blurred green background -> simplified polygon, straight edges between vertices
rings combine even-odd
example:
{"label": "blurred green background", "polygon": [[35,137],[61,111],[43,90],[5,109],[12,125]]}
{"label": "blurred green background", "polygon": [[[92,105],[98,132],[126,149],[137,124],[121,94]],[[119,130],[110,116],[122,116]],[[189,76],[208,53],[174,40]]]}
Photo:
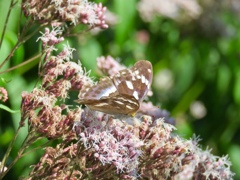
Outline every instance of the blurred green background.
{"label": "blurred green background", "polygon": [[[77,50],[74,55],[76,62],[79,58],[85,67],[92,70],[92,75],[97,75],[96,62],[96,57],[110,55],[115,58],[119,58],[121,62],[127,66],[133,65],[137,60],[146,59],[152,62],[154,70],[154,78],[152,86],[153,92],[152,102],[169,111],[176,120],[177,133],[184,138],[190,138],[195,134],[200,136],[203,148],[211,148],[213,154],[220,156],[228,154],[233,165],[231,170],[236,173],[235,179],[240,179],[240,101],[240,4],[240,0],[224,1],[205,0],[193,1],[169,1],[159,0],[158,4],[151,0],[136,0],[126,1],[118,0],[108,1],[94,1],[101,2],[111,11],[106,14],[106,20],[110,25],[110,29],[98,31],[95,30],[77,37],[67,39],[70,45]],[[36,81],[38,75],[37,60],[14,71],[0,75],[8,82],[2,81],[0,85],[6,87],[9,93],[9,100],[4,104],[15,110],[19,109],[21,101],[21,92],[26,91],[31,91]],[[4,110],[0,110],[0,157],[2,157],[19,124],[20,113],[10,114]],[[0,54],[0,63],[4,60],[17,41],[18,24],[22,27],[25,22],[24,18],[19,19],[20,6],[16,6],[12,12],[3,44]],[[39,53],[40,45],[36,41],[38,34],[21,46],[10,61],[0,71],[4,70],[25,61]],[[36,163],[43,151],[31,154],[21,159],[13,169],[8,177],[15,178],[28,173],[30,165]],[[0,0],[0,17],[5,20],[10,0]],[[19,147],[27,132],[27,127],[21,133],[11,155],[16,156]],[[2,35],[4,21],[0,21],[0,31]]]}

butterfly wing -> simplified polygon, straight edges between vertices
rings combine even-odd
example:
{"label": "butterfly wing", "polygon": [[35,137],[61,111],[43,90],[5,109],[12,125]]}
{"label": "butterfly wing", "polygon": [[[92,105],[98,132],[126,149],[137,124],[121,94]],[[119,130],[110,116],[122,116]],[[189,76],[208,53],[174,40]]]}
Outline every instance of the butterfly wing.
{"label": "butterfly wing", "polygon": [[102,97],[101,99],[97,100],[87,100],[83,103],[86,105],[92,110],[100,111],[109,114],[120,114],[133,115],[139,108],[139,104],[137,100],[133,97],[132,96],[130,97],[126,95],[112,94],[112,97],[110,94],[110,97]]}
{"label": "butterfly wing", "polygon": [[103,97],[107,97],[111,94],[113,93],[117,93],[117,90],[112,81],[109,77],[104,77],[103,79],[102,77],[98,83],[99,84],[92,85],[88,85],[82,88],[82,90],[80,92],[78,98],[80,99],[77,102],[84,104],[85,104],[85,101],[92,100],[98,100],[102,98]]}
{"label": "butterfly wing", "polygon": [[118,93],[122,95],[123,94],[134,97],[140,102],[142,101],[144,97],[147,93],[151,85],[152,81],[152,66],[150,62],[148,61],[142,60],[135,63],[135,64],[132,68],[119,71],[113,78],[112,76],[113,83],[116,87]]}

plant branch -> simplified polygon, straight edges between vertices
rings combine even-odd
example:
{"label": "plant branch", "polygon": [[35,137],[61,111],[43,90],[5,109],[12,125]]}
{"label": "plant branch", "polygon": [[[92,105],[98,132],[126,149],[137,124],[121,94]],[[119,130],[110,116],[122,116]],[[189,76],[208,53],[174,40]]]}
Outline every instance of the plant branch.
{"label": "plant branch", "polygon": [[1,37],[0,44],[0,50],[1,48],[4,36],[7,26],[8,21],[10,16],[10,14],[13,8],[17,3],[17,0],[15,3],[14,0],[11,0],[10,6],[8,12],[5,23],[4,24],[3,32]]}
{"label": "plant branch", "polygon": [[30,59],[19,64],[4,71],[0,72],[0,74],[3,74],[11,71],[18,68],[23,66],[33,61],[34,61],[41,56],[41,54],[37,54],[37,55],[31,58]]}
{"label": "plant branch", "polygon": [[19,37],[17,42],[12,50],[7,57],[0,65],[0,70],[6,62],[13,56],[15,52],[19,47],[21,45],[24,43],[34,35],[42,26],[40,26],[30,34],[28,36],[24,37],[24,36],[26,33],[27,27],[29,27],[33,24],[30,23],[32,23],[31,19],[29,22],[24,28],[20,37]]}
{"label": "plant branch", "polygon": [[44,143],[41,145],[35,148],[34,148],[23,154],[22,153],[22,157],[27,155],[40,148],[44,148],[45,146],[51,142],[53,141],[51,140],[47,141],[46,143]]}
{"label": "plant branch", "polygon": [[[27,148],[28,146],[34,142],[39,138],[41,137],[37,136],[32,136],[35,132],[35,131],[33,132],[29,132],[27,136],[22,144],[22,146],[19,151],[17,156],[13,161],[7,168],[6,171],[1,171],[2,173],[0,175],[0,179],[2,179],[14,165],[22,156],[23,158],[23,153]],[[14,138],[14,141],[13,140],[10,147],[9,145],[9,151],[7,151],[6,156],[5,154],[4,159],[6,163],[7,156],[8,157],[11,150],[13,146],[13,142],[16,140],[16,138]],[[1,165],[3,166],[2,169],[3,170],[5,163],[2,163]],[[23,126],[19,126],[18,130],[19,132],[20,127],[21,127]]]}
{"label": "plant branch", "polygon": [[8,147],[8,148],[4,156],[0,165],[0,179],[2,179],[4,177],[5,173],[7,170],[4,172],[4,167],[7,159],[12,149],[14,143],[19,133],[20,129],[22,126],[19,126],[15,134],[15,135],[10,144]]}

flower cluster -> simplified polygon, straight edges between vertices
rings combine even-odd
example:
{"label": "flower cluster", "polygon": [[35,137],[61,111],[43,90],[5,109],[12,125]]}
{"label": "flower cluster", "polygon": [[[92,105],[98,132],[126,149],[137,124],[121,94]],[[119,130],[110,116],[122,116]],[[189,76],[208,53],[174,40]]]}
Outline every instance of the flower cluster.
{"label": "flower cluster", "polygon": [[50,0],[52,1],[46,0],[24,0],[22,6],[23,11],[26,17],[30,17],[36,21],[40,22],[41,23],[51,23],[55,22],[61,23],[66,22],[70,22],[75,25],[80,24],[87,24],[93,27],[108,28],[108,26],[105,22],[105,18],[104,13],[106,11],[106,7],[103,7],[101,3],[99,4],[92,3],[87,1],[88,0]]}
{"label": "flower cluster", "polygon": [[210,154],[208,150],[204,151],[198,145],[198,140],[194,138],[190,140],[185,140],[179,137],[170,135],[168,139],[164,134],[169,132],[166,130],[166,123],[159,121],[155,127],[152,127],[153,131],[149,131],[147,137],[150,135],[151,139],[147,138],[145,142],[147,146],[145,151],[151,154],[142,160],[147,163],[145,165],[141,170],[142,177],[150,177],[163,179],[167,179],[170,177],[174,179],[221,179],[227,180],[232,179],[234,173],[232,173],[230,169],[231,163],[227,157],[217,157],[211,154]]}
{"label": "flower cluster", "polygon": [[69,176],[72,179],[82,179],[82,175],[81,171],[78,170],[77,165],[82,163],[76,161],[77,149],[77,144],[72,144],[65,147],[65,144],[61,143],[62,144],[58,144],[56,148],[48,147],[45,149],[45,153],[40,160],[38,164],[33,166],[33,171],[30,173],[28,178],[26,178],[27,180],[38,179],[70,179]]}
{"label": "flower cluster", "polygon": [[186,141],[186,143],[191,151],[192,153],[193,151],[191,159],[189,159],[189,163],[184,165],[182,171],[176,175],[176,179],[223,179],[225,180],[230,179],[234,176],[234,172],[233,174],[230,169],[231,163],[229,160],[228,156],[218,157],[220,156],[215,156],[209,152],[211,150],[207,150],[203,151],[197,144],[199,140],[199,139],[194,137],[194,138],[188,141]]}
{"label": "flower cluster", "polygon": [[156,120],[160,118],[164,118],[164,120],[165,122],[170,124],[175,125],[175,119],[169,115],[171,114],[166,110],[162,109],[159,107],[153,105],[152,102],[142,102],[141,106],[140,107],[136,116],[136,117],[140,118],[142,115],[146,115],[150,116],[153,120]]}
{"label": "flower cluster", "polygon": [[211,154],[209,150],[203,151],[198,145],[198,139],[194,138],[189,140],[185,140],[170,133],[176,128],[162,120],[164,119],[153,120],[148,116],[142,116],[141,118],[127,117],[119,119],[113,116],[97,112],[92,111],[88,109],[84,109],[79,120],[75,122],[73,128],[79,137],[79,142],[67,146],[62,144],[54,148],[47,148],[44,155],[31,173],[31,177],[43,177],[76,178],[85,179],[89,177],[93,179],[108,179],[112,178],[129,179],[142,179],[146,178],[161,179],[166,179],[170,178],[177,179],[223,179],[227,180],[232,179],[233,174],[230,170],[231,164],[227,157],[218,157]]}
{"label": "flower cluster", "polygon": [[[164,119],[170,119],[169,114],[165,111],[161,110],[150,103],[142,104],[138,114],[134,117],[113,115],[106,114],[79,107],[71,109],[65,102],[70,90],[77,90],[82,91],[82,87],[93,84],[92,80],[87,76],[79,65],[69,61],[72,57],[72,49],[67,46],[56,56],[51,56],[51,52],[55,50],[54,45],[60,42],[62,39],[55,36],[60,33],[55,29],[50,32],[47,28],[42,37],[45,55],[41,64],[42,82],[40,88],[36,88],[30,93],[23,93],[22,106],[22,119],[28,118],[30,130],[50,139],[55,138],[63,139],[64,140],[55,147],[47,147],[44,154],[37,165],[34,166],[27,179],[43,179],[47,178],[60,179],[141,179],[149,178],[154,179],[222,179],[227,180],[232,179],[234,174],[230,171],[230,163],[227,157],[217,157],[212,155],[208,150],[204,151],[198,146],[198,139],[185,140],[171,133],[176,128],[169,123],[165,123]],[[117,69],[123,67],[110,57],[104,58],[102,57],[98,59],[98,66],[109,74],[114,74]],[[109,65],[103,65],[107,61]],[[152,112],[148,109],[154,108]]]}
{"label": "flower cluster", "polygon": [[118,62],[112,57],[111,56],[107,56],[107,57],[102,56],[98,58],[97,59],[97,65],[100,70],[105,74],[111,76],[113,76],[119,71],[126,68],[126,67],[122,65]]}
{"label": "flower cluster", "polygon": [[[133,126],[105,114],[94,112],[86,109],[82,115],[81,121],[77,121],[74,126],[74,130],[75,129],[80,138],[79,140],[83,143],[85,148],[92,148],[92,152],[94,157],[100,161],[104,165],[109,164],[115,167],[117,173],[127,172],[130,174],[136,174],[136,170],[138,167],[139,162],[138,159],[142,152],[140,150],[143,145],[143,141],[138,137],[138,133],[137,129]],[[91,119],[91,121],[88,120]]]}
{"label": "flower cluster", "polygon": [[8,97],[8,93],[6,89],[2,87],[0,87],[0,101],[5,102],[7,101]]}
{"label": "flower cluster", "polygon": [[138,5],[138,9],[143,20],[149,22],[156,16],[164,16],[172,18],[176,20],[180,20],[180,18],[184,19],[186,20],[185,16],[194,18],[198,17],[201,13],[201,8],[196,0],[187,1],[185,0],[167,0],[169,1],[161,0],[141,0]]}
{"label": "flower cluster", "polygon": [[64,101],[68,98],[68,94],[70,90],[79,90],[84,83],[92,83],[91,79],[84,75],[84,71],[82,70],[81,66],[73,62],[68,61],[72,58],[72,51],[74,50],[67,46],[56,56],[51,56],[51,52],[56,49],[53,47],[64,39],[56,37],[60,34],[60,29],[54,29],[50,33],[49,29],[45,29],[45,32],[41,38],[40,38],[43,42],[43,51],[46,53],[43,59],[40,73],[43,75],[42,82],[41,86],[38,88],[34,88],[32,92],[28,93],[26,92],[22,93],[22,103],[21,105],[22,119],[28,118],[30,129],[36,131],[36,132],[49,138],[55,138],[59,137],[68,136],[73,137],[71,130],[74,120],[79,118],[81,110],[80,108],[72,109],[74,110],[69,109],[68,105],[60,101]]}

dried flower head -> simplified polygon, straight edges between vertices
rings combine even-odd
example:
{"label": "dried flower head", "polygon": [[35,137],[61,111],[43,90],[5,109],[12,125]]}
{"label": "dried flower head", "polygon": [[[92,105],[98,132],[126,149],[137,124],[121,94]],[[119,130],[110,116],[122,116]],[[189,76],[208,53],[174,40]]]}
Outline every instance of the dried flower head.
{"label": "dried flower head", "polygon": [[30,17],[36,21],[40,23],[54,23],[58,22],[59,23],[70,22],[74,25],[81,24],[87,24],[93,27],[108,28],[108,26],[105,22],[105,18],[104,13],[107,9],[101,3],[97,4],[89,2],[86,0],[50,0],[52,1],[44,0],[43,1],[37,0],[24,0],[22,4],[22,8],[24,13],[26,17]]}
{"label": "dried flower head", "polygon": [[32,92],[29,93],[25,92],[22,95],[22,106],[21,104],[22,119],[28,119],[30,130],[36,132],[41,135],[51,139],[53,138],[74,139],[75,135],[72,129],[73,123],[81,114],[81,108],[70,109],[68,104],[64,103],[68,96],[70,90],[80,90],[85,83],[91,84],[92,80],[86,75],[80,64],[78,64],[71,62],[73,49],[68,46],[70,45],[65,45],[62,51],[56,56],[51,56],[52,51],[56,50],[54,46],[64,40],[58,35],[61,35],[61,29],[55,27],[51,32],[47,27],[44,34],[40,38],[43,42],[43,51],[46,53],[42,60],[41,67],[41,71],[42,79],[41,84],[38,88],[34,88]]}
{"label": "dried flower head", "polygon": [[78,164],[81,164],[74,159],[76,159],[77,149],[77,145],[75,144],[71,144],[66,147],[65,148],[66,144],[58,144],[56,148],[49,147],[45,148],[45,153],[40,160],[38,164],[33,166],[33,170],[29,175],[28,180],[37,179],[82,179],[82,175],[81,171],[76,168]]}

